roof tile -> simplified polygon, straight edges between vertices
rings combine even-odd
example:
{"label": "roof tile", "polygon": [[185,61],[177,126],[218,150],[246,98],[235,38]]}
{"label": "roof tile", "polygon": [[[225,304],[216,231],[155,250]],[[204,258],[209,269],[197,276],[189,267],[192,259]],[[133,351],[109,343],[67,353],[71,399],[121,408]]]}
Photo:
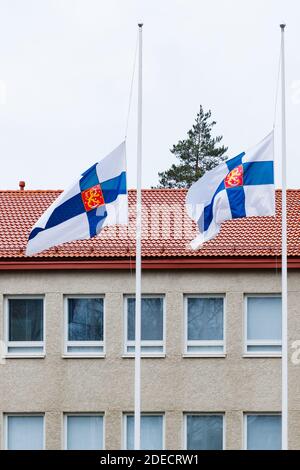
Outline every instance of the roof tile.
{"label": "roof tile", "polygon": [[[186,214],[184,206],[186,190],[170,189],[144,189],[142,193],[143,212],[142,251],[144,258],[167,258],[182,257],[186,258],[221,257],[275,257],[281,255],[281,192],[276,190],[276,217],[252,217],[228,221],[223,224],[220,234],[213,240],[206,242],[200,250],[192,251],[188,244],[196,235],[196,226]],[[0,259],[5,260],[27,259],[24,254],[28,236],[32,227],[41,215],[62,191],[56,190],[19,190],[17,191],[0,191]],[[135,256],[135,212],[136,190],[129,190],[129,226],[107,227],[97,236],[92,239],[67,243],[44,251],[32,258],[37,260],[52,259],[127,259]],[[288,214],[288,256],[300,256],[300,190],[287,190]]]}

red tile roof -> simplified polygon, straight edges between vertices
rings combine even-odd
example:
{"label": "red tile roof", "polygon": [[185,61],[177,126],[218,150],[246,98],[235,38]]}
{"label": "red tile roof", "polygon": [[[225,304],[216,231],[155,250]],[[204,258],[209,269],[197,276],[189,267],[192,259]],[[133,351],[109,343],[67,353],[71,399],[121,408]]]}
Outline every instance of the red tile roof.
{"label": "red tile roof", "polygon": [[[276,190],[276,202],[277,212],[276,217],[253,217],[228,221],[223,224],[220,234],[213,240],[206,242],[201,250],[193,251],[189,248],[189,242],[196,236],[196,228],[185,212],[184,206],[186,190],[171,190],[145,189],[142,194],[143,206],[143,235],[142,250],[144,259],[160,259],[181,258],[198,259],[207,257],[214,258],[275,257],[280,256],[281,231],[281,192]],[[28,235],[35,222],[61,192],[53,190],[18,190],[16,191],[0,191],[0,261],[28,260],[24,253]],[[136,197],[135,190],[129,190],[130,220],[129,227],[105,228],[100,235],[89,240],[71,242],[48,250],[33,258],[37,261],[50,261],[80,259],[80,260],[129,259],[135,256],[134,238],[135,230],[134,208]],[[289,245],[288,252],[290,257],[300,257],[300,190],[288,190],[288,237]]]}

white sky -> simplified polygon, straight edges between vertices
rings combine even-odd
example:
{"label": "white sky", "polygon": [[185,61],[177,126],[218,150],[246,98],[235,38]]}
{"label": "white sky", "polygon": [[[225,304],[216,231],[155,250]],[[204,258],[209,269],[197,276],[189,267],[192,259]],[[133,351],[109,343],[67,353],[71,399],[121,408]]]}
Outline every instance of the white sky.
{"label": "white sky", "polygon": [[[207,109],[212,108],[213,118],[217,121],[216,132],[223,135],[230,157],[254,145],[270,131],[273,121],[280,40],[279,23],[286,22],[288,186],[300,188],[298,138],[300,127],[300,66],[299,43],[300,2],[295,0],[67,0],[0,0],[0,158],[1,164],[0,189],[17,189],[19,180],[25,179],[27,189],[50,189],[65,188],[86,169],[120,143],[124,137],[138,21],[144,21],[144,60],[143,186],[148,187],[157,183],[157,173],[168,168],[174,160],[169,150],[191,128],[200,103]],[[136,89],[135,85],[127,139],[129,187],[135,187],[136,131]],[[280,99],[278,105],[276,137],[276,157],[280,158]]]}

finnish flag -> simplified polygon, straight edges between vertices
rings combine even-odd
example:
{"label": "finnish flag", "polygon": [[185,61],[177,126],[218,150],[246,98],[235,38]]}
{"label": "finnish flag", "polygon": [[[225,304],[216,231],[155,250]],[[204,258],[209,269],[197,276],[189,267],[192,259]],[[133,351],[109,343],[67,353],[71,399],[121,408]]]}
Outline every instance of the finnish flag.
{"label": "finnish flag", "polygon": [[196,182],[192,185],[187,194],[186,203],[186,209],[189,215],[197,224],[200,233],[191,243],[192,249],[198,249],[204,242],[213,238],[219,233],[222,222],[232,219],[253,216],[275,216],[274,158],[274,136],[272,131],[257,145],[251,149],[238,155],[233,158],[222,163],[215,168],[207,172]]}
{"label": "finnish flag", "polygon": [[125,141],[107,156],[84,172],[76,183],[58,197],[34,225],[29,236],[26,252],[28,256],[35,254],[54,246],[67,242],[82,239],[88,239],[98,234],[103,227],[110,225],[128,223],[128,204],[126,178],[126,166]]}

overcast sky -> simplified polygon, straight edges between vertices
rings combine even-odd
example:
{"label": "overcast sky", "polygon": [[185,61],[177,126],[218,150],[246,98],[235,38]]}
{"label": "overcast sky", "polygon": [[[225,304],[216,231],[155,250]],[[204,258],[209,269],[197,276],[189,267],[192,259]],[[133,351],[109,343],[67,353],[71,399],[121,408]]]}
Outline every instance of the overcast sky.
{"label": "overcast sky", "polygon": [[[124,140],[138,21],[144,21],[144,59],[143,187],[157,184],[157,173],[169,167],[174,160],[169,150],[179,139],[185,138],[186,132],[192,125],[200,104],[212,110],[213,118],[217,121],[216,132],[223,135],[230,157],[256,144],[272,129],[273,122],[280,41],[279,23],[286,22],[288,186],[300,188],[300,156],[298,141],[300,126],[300,2],[296,0],[93,0],[0,0],[0,158],[1,164],[0,189],[16,189],[21,178],[25,180],[27,189],[49,189],[66,188],[83,171]],[[136,133],[136,86],[135,82],[127,139],[129,187],[135,187]],[[279,99],[276,126],[276,159],[280,159],[280,103]]]}

